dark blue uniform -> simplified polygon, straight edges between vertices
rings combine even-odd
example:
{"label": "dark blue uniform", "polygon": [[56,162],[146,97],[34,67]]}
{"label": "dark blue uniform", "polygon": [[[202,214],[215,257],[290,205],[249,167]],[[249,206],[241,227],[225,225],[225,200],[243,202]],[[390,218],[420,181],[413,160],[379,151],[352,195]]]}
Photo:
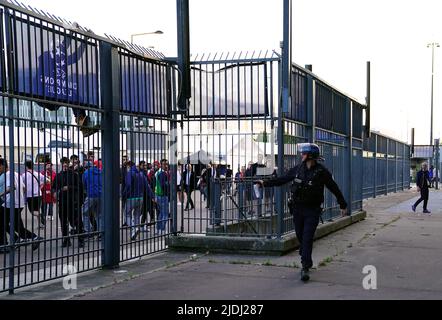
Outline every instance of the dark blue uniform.
{"label": "dark blue uniform", "polygon": [[264,182],[264,187],[280,186],[292,182],[290,209],[293,214],[296,234],[300,244],[300,254],[302,258],[302,264],[303,268],[308,269],[313,266],[312,257],[312,251],[314,235],[318,226],[322,209],[322,204],[324,201],[324,186],[326,186],[336,197],[341,209],[347,209],[347,204],[339,188],[333,179],[331,173],[322,165],[317,163],[308,169],[305,162],[289,170],[285,176],[269,180]]}
{"label": "dark blue uniform", "polygon": [[424,212],[426,212],[429,198],[429,186],[430,184],[429,171],[424,171],[422,170],[417,173],[417,185],[420,189],[421,194],[421,198],[415,203],[413,207],[413,211],[417,209],[416,208],[422,201],[424,202],[423,207]]}

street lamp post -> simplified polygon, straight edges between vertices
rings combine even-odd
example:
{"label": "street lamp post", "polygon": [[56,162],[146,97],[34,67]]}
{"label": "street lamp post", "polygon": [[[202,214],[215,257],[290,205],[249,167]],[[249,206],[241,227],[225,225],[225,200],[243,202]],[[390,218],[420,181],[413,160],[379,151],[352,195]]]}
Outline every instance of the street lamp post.
{"label": "street lamp post", "polygon": [[[432,70],[431,77],[432,75],[431,86],[431,120],[430,139],[430,145],[434,147],[433,134],[433,108],[434,100],[433,96],[434,90],[434,48],[436,47],[440,47],[439,43],[438,43],[432,42],[434,43],[429,43],[426,48],[432,48]],[[430,161],[430,165],[433,165],[434,155],[434,149],[433,152],[433,156]]]}
{"label": "street lamp post", "polygon": [[152,32],[143,33],[133,34],[131,36],[131,44],[133,44],[133,41],[134,37],[138,36],[151,35],[155,34],[159,35],[164,34],[164,32],[160,30],[156,30],[158,31]]}

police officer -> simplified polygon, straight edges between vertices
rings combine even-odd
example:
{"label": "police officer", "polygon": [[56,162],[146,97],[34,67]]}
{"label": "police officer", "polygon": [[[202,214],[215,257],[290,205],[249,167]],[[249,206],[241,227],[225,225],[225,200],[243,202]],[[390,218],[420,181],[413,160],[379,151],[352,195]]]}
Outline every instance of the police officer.
{"label": "police officer", "polygon": [[284,176],[265,181],[260,180],[258,183],[265,187],[281,186],[290,182],[292,182],[289,204],[290,211],[294,218],[295,229],[300,245],[300,251],[302,265],[301,280],[305,282],[310,280],[309,269],[313,266],[312,253],[314,235],[318,226],[322,210],[321,206],[324,201],[324,185],[335,195],[340,206],[342,216],[347,215],[347,204],[339,188],[333,179],[331,173],[317,160],[323,160],[320,156],[320,152],[319,147],[315,144],[306,143],[298,145],[298,149],[302,156],[302,163],[294,167]]}

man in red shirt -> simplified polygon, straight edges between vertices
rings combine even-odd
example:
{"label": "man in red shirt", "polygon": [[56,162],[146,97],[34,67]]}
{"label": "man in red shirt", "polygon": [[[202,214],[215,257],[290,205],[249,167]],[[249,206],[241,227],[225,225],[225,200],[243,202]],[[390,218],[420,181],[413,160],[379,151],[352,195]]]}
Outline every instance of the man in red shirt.
{"label": "man in red shirt", "polygon": [[45,165],[45,169],[40,173],[45,176],[47,182],[42,185],[42,201],[40,221],[42,225],[45,225],[46,216],[48,220],[53,220],[53,208],[55,200],[51,191],[52,182],[55,180],[56,174],[53,170],[53,166],[51,162],[47,162]]}

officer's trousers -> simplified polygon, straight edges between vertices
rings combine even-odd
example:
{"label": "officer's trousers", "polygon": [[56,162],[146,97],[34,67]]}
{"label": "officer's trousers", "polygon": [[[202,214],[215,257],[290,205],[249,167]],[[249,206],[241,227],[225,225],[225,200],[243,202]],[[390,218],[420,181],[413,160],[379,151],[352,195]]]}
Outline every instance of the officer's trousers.
{"label": "officer's trousers", "polygon": [[301,263],[303,268],[311,268],[313,265],[312,257],[313,241],[316,230],[319,224],[320,216],[322,212],[322,208],[315,208],[297,205],[291,208],[291,210],[294,218],[295,230],[300,246]]}

